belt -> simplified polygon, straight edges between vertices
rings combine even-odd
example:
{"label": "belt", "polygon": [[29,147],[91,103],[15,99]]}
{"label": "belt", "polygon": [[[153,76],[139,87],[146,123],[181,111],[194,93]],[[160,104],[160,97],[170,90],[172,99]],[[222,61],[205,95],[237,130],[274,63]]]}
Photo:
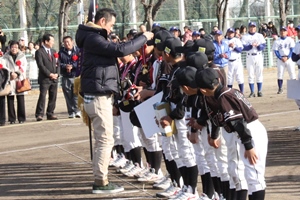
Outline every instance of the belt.
{"label": "belt", "polygon": [[229,60],[229,62],[233,62],[237,60],[235,59],[233,60]]}
{"label": "belt", "polygon": [[255,55],[260,55],[260,53],[248,53],[248,55],[257,56]]}

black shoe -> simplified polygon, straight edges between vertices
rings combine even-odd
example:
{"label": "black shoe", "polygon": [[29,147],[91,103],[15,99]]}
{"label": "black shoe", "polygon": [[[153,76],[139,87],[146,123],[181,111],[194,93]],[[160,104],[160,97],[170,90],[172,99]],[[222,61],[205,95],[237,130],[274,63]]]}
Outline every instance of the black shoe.
{"label": "black shoe", "polygon": [[282,88],[281,90],[280,88],[277,93],[278,94],[282,94],[283,92]]}
{"label": "black shoe", "polygon": [[43,120],[42,116],[39,116],[35,119],[38,121],[42,121]]}
{"label": "black shoe", "polygon": [[15,121],[11,121],[10,124],[15,124]]}
{"label": "black shoe", "polygon": [[263,95],[261,91],[260,90],[257,94],[258,97],[263,97]]}
{"label": "black shoe", "polygon": [[2,123],[1,121],[0,126],[5,126],[5,122]]}
{"label": "black shoe", "polygon": [[54,115],[50,116],[47,116],[47,120],[58,120],[58,118]]}
{"label": "black shoe", "polygon": [[255,95],[252,91],[249,96],[249,98],[254,97],[255,97]]}

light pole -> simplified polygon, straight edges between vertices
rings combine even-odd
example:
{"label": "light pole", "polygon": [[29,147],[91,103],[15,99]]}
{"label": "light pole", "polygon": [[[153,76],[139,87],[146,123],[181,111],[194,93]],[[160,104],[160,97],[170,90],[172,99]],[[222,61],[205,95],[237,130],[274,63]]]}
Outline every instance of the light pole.
{"label": "light pole", "polygon": [[27,24],[26,11],[26,4],[25,0],[19,0],[19,4],[20,20],[20,28],[24,30],[21,31],[20,37],[24,37],[25,41],[25,44],[28,44],[28,36],[26,28],[27,28]]}
{"label": "light pole", "polygon": [[185,11],[184,0],[178,0],[179,17],[180,22],[181,20],[180,25],[180,30],[183,30],[184,25],[185,27],[185,22],[183,22],[185,19]]}

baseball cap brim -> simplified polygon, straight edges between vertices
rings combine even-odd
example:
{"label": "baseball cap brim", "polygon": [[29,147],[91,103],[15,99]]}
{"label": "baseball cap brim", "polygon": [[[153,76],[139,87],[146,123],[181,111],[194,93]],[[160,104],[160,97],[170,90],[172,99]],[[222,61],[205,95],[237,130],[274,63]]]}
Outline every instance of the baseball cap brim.
{"label": "baseball cap brim", "polygon": [[194,41],[190,40],[189,40],[183,45],[185,46],[175,47],[176,52],[181,53],[182,53],[186,54],[190,52],[189,50],[193,47],[194,43]]}
{"label": "baseball cap brim", "polygon": [[149,46],[153,46],[154,44],[154,40],[152,39],[150,40],[148,40],[146,44]]}
{"label": "baseball cap brim", "polygon": [[124,101],[123,101],[118,104],[121,111],[122,110],[124,112],[129,112],[133,110],[135,106],[136,106],[140,104],[140,102],[136,100],[126,100]]}

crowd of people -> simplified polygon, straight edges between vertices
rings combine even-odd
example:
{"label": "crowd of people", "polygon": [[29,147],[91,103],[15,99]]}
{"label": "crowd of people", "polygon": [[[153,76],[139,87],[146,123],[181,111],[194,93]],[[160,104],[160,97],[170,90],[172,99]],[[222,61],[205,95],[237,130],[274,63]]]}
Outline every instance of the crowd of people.
{"label": "crowd of people", "polygon": [[[80,91],[83,97],[84,111],[90,118],[95,140],[92,165],[94,180],[92,187],[92,193],[112,193],[124,191],[123,187],[110,181],[108,175],[109,166],[117,167],[117,171],[129,177],[136,177],[138,181],[153,184],[153,188],[162,190],[157,193],[157,197],[173,199],[192,199],[261,200],[265,199],[266,182],[264,177],[268,143],[267,133],[254,108],[244,95],[244,68],[241,61],[241,52],[245,50],[250,93],[249,98],[257,96],[262,98],[263,74],[263,51],[266,46],[265,37],[278,36],[272,48],[278,59],[278,94],[282,93],[283,72],[287,67],[291,79],[295,79],[295,61],[300,67],[300,43],[295,44],[294,37],[289,36],[290,27],[280,27],[279,34],[271,22],[263,29],[270,29],[271,33],[262,34],[257,31],[257,24],[253,22],[239,28],[230,28],[224,33],[215,26],[209,35],[203,28],[193,31],[186,25],[183,35],[178,27],[165,28],[154,22],[151,32],[147,30],[145,25],[139,25],[140,30],[131,29],[125,37],[121,39],[111,30],[116,22],[116,12],[106,7],[96,12],[95,21],[79,25],[76,34],[76,47],[71,36],[63,37],[63,45],[57,53],[53,48],[55,41],[52,34],[44,34],[40,48],[34,54],[38,69],[39,97],[36,107],[35,117],[37,121],[42,121],[45,114],[48,120],[57,120],[55,109],[58,84],[58,77],[62,76],[62,87],[67,106],[69,118],[82,117],[76,101],[78,97],[74,93],[74,79],[79,76],[81,81]],[[13,125],[18,118],[19,123],[26,121],[24,93],[16,93],[15,82],[26,78],[26,61],[20,42],[12,41],[1,60],[1,71],[8,70],[11,92],[7,97],[9,122]],[[163,117],[154,119],[156,124],[164,128],[175,124],[174,134],[168,137],[158,132],[150,136],[146,135],[134,109],[139,104],[159,93],[163,95],[161,99],[171,110]],[[0,96],[0,124],[5,125],[5,96]],[[203,194],[198,194],[197,184],[200,173]],[[16,117],[14,109],[14,96],[17,96],[18,109]],[[165,162],[167,174],[163,175],[161,168],[161,161]],[[141,152],[144,152],[147,164],[143,163]],[[48,92],[49,101],[45,112],[46,96]],[[233,88],[235,78],[238,83],[238,89]],[[300,38],[300,25],[295,30]],[[255,83],[258,89],[255,93]]]}
{"label": "crowd of people", "polygon": [[[4,51],[1,55],[0,61],[1,65],[1,70],[8,70],[8,81],[3,86],[8,83],[10,86],[10,93],[4,96],[0,96],[0,126],[4,126],[6,123],[6,105],[5,101],[7,98],[7,108],[8,120],[10,124],[14,124],[17,122],[21,124],[26,121],[25,100],[24,96],[28,92],[17,92],[17,89],[19,82],[27,78],[27,69],[30,65],[29,74],[29,78],[38,80],[40,94],[36,106],[35,116],[37,121],[42,121],[45,113],[48,120],[57,120],[58,118],[54,113],[56,102],[58,83],[58,78],[61,77],[62,84],[62,88],[66,102],[67,111],[69,115],[68,118],[81,118],[81,113],[77,105],[77,96],[73,92],[74,80],[76,76],[79,76],[80,72],[77,68],[79,60],[79,50],[74,43],[72,37],[68,36],[63,38],[63,45],[57,53],[53,48],[54,42],[54,36],[50,34],[45,34],[42,38],[40,44],[36,44],[32,42],[28,42],[28,47],[25,46],[25,40],[22,36],[18,41],[11,40],[5,48],[6,37],[2,40],[3,42]],[[48,104],[45,112],[46,96],[48,92]],[[15,96],[17,100],[17,111],[16,113],[14,102]],[[29,66],[28,62],[32,62]]]}

